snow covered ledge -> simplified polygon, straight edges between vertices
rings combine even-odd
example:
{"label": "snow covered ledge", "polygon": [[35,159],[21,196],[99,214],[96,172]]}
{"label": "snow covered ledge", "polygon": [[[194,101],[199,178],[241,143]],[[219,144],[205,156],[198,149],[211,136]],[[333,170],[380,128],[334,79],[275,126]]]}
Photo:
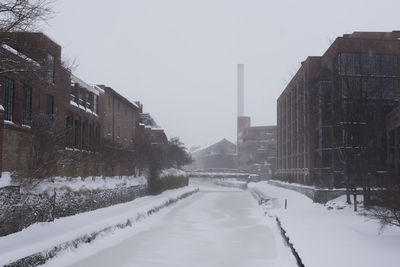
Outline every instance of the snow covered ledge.
{"label": "snow covered ledge", "polygon": [[332,200],[342,195],[346,194],[346,190],[344,189],[321,189],[310,186],[300,184],[292,183],[285,182],[277,180],[269,180],[268,183],[272,185],[296,191],[305,195],[314,201],[314,202],[324,204],[331,200]]}

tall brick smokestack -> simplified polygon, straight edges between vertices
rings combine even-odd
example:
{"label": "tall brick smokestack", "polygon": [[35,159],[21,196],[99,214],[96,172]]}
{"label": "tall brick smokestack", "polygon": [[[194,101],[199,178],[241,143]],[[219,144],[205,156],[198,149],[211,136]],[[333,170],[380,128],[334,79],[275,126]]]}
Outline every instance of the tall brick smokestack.
{"label": "tall brick smokestack", "polygon": [[237,67],[237,112],[238,112],[237,116],[240,117],[244,116],[244,64],[238,64]]}

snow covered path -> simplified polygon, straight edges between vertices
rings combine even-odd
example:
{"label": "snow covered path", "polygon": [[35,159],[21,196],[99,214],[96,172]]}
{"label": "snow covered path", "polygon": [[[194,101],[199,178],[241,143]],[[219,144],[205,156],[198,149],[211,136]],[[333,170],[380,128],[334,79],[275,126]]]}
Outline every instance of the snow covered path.
{"label": "snow covered path", "polygon": [[155,266],[241,266],[283,266],[287,267],[296,266],[295,261],[288,247],[284,245],[275,221],[265,216],[255,200],[249,192],[236,189],[211,186],[201,188],[201,192],[145,220],[135,227],[124,229],[110,237],[105,237],[81,249],[75,250],[48,262],[47,266]]}

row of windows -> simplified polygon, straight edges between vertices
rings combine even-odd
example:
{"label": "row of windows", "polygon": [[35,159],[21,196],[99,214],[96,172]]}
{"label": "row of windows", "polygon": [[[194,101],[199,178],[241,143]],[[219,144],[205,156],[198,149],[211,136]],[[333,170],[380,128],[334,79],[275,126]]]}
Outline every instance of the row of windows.
{"label": "row of windows", "polygon": [[340,81],[341,85],[342,98],[346,99],[348,98],[357,99],[362,97],[369,99],[378,99],[397,100],[398,96],[399,86],[397,78],[386,78],[364,77],[361,78],[357,77],[341,77]]}
{"label": "row of windows", "polygon": [[340,53],[337,59],[337,70],[338,74],[343,75],[361,75],[392,76],[396,76],[398,72],[398,57],[395,55],[366,54],[353,53]]}
{"label": "row of windows", "polygon": [[[112,101],[112,96],[108,96],[108,105],[111,109],[112,103],[111,105]],[[126,104],[124,107],[124,115],[126,116],[128,113],[128,107]],[[117,112],[120,113],[120,101],[116,101],[117,103]],[[132,110],[131,113],[132,118],[134,118],[134,113]]]}
{"label": "row of windows", "polygon": [[[8,78],[4,78],[4,119],[9,121],[13,121],[15,108],[14,106],[15,90],[15,81]],[[32,117],[32,88],[28,86],[24,85],[22,95],[22,124],[27,125],[31,125]],[[54,96],[50,95],[46,95],[46,115],[54,115]]]}
{"label": "row of windows", "polygon": [[[98,114],[98,107],[99,103],[98,98],[99,96],[95,94],[91,93],[87,90],[81,87],[78,87],[78,100],[75,94],[75,89],[74,85],[71,85],[70,90],[70,100],[82,106],[91,110],[95,113]],[[92,106],[91,99],[93,95],[93,108]]]}
{"label": "row of windows", "polygon": [[[126,139],[128,138],[128,128],[125,127],[124,130],[124,136],[121,136]],[[112,130],[111,122],[109,122],[108,125],[108,135],[111,135],[112,133],[111,128]],[[120,131],[120,127],[118,125],[117,127],[117,137],[121,137]],[[133,140],[134,136],[134,132],[132,127],[131,136],[131,140]]]}

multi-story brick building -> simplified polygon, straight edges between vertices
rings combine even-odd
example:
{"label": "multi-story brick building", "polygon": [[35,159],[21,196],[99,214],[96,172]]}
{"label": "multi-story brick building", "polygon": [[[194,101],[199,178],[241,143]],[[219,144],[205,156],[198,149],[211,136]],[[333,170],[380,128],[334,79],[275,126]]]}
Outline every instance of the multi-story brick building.
{"label": "multi-story brick building", "polygon": [[258,174],[266,178],[270,177],[275,172],[276,160],[276,126],[251,126],[251,118],[246,116],[242,116],[238,117],[237,140],[237,165],[239,169]]}
{"label": "multi-story brick building", "polygon": [[97,86],[105,92],[100,94],[99,101],[101,107],[100,110],[100,120],[103,127],[101,134],[101,138],[111,143],[111,144],[119,146],[126,149],[132,149],[135,141],[139,133],[140,111],[139,106],[135,103],[131,102],[111,88],[103,85]]}
{"label": "multi-story brick building", "polygon": [[[0,33],[0,104],[0,158],[3,167],[0,171],[18,171],[22,172],[32,167],[32,162],[36,124],[42,117],[51,124],[41,124],[52,131],[56,128],[64,138],[60,145],[66,147],[65,155],[71,159],[60,162],[59,175],[100,175],[107,167],[102,166],[98,153],[90,153],[105,148],[99,144],[106,145],[109,149],[131,151],[136,140],[143,138],[144,134],[144,127],[139,128],[140,116],[142,105],[131,102],[109,87],[105,86],[90,85],[70,73],[61,63],[61,47],[42,33],[35,33],[17,32],[19,33]],[[112,166],[111,175],[119,175],[130,167]],[[157,129],[152,129],[157,131],[156,140],[166,138],[164,132]]]}
{"label": "multi-story brick building", "polygon": [[1,58],[0,63],[0,101],[4,109],[4,123],[2,143],[3,149],[1,154],[3,171],[26,169],[30,167],[32,155],[32,133],[31,128],[33,119],[41,113],[51,117],[57,117],[64,116],[66,107],[65,100],[69,98],[69,89],[70,79],[69,72],[61,65],[61,47],[42,33],[0,33],[1,46],[0,51]]}
{"label": "multi-story brick building", "polygon": [[104,94],[103,90],[97,86],[88,84],[74,75],[71,75],[70,92],[69,104],[66,110],[66,125],[67,130],[66,143],[66,147],[71,148],[89,151],[97,151],[100,140],[101,126],[99,116],[99,98],[100,94]]}
{"label": "multi-story brick building", "polygon": [[400,32],[356,32],[338,37],[321,57],[310,57],[305,60],[296,74],[289,83],[277,101],[278,143],[278,173],[282,179],[325,187],[343,186],[350,178],[356,181],[361,175],[357,169],[365,169],[365,173],[371,180],[378,179],[381,173],[386,171],[386,147],[385,116],[398,104],[400,67],[398,63],[400,52]]}

